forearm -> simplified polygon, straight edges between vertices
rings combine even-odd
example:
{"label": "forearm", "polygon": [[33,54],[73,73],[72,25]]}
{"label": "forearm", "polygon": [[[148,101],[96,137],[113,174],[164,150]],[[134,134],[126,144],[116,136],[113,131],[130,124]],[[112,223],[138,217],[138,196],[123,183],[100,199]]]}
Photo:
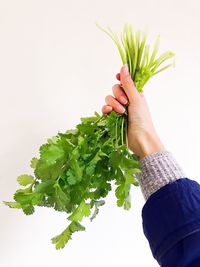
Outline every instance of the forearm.
{"label": "forearm", "polygon": [[182,169],[171,153],[172,152],[167,151],[164,146],[158,137],[155,135],[150,137],[143,139],[140,146],[141,148],[140,161],[142,169],[141,173],[136,174],[138,180],[140,184],[141,190],[144,196],[145,200],[146,200],[155,192],[165,185],[178,179],[186,177]]}
{"label": "forearm", "polygon": [[[147,201],[146,202],[142,210],[142,219],[143,231],[149,243],[153,256],[161,266],[193,266],[193,261],[197,262],[195,266],[199,266],[200,262],[199,249],[197,248],[200,240],[200,187],[198,183],[187,178],[182,169],[169,151],[158,146],[158,151],[151,153],[149,149],[147,154],[140,158],[142,172],[137,175],[143,195]],[[155,148],[153,144],[150,146]],[[191,265],[186,264],[191,263]]]}
{"label": "forearm", "polygon": [[140,135],[137,139],[137,140],[139,151],[138,155],[140,159],[142,159],[147,156],[160,151],[166,150],[165,147],[159,137],[155,130],[155,129],[150,133],[146,132],[141,134]]}

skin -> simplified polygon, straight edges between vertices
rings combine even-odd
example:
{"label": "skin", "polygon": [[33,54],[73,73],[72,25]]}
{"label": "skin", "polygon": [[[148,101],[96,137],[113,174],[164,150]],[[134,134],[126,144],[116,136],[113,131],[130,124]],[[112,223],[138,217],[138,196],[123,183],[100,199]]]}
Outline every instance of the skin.
{"label": "skin", "polygon": [[128,146],[130,150],[140,157],[140,159],[153,153],[165,150],[165,148],[160,139],[155,129],[147,103],[145,97],[143,93],[139,93],[135,86],[133,81],[128,71],[128,67],[125,63],[125,65],[121,67],[120,73],[117,74],[116,77],[122,84],[115,84],[112,88],[113,96],[108,94],[105,98],[106,105],[102,106],[102,113],[109,113],[113,110],[119,113],[125,112],[124,106],[128,104]]}

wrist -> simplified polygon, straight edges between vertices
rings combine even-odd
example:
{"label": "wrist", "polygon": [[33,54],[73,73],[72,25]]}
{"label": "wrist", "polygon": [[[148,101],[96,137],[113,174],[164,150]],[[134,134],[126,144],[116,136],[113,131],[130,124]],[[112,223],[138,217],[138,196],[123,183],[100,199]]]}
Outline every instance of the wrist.
{"label": "wrist", "polygon": [[161,141],[156,133],[144,133],[144,135],[141,135],[139,139],[138,140],[139,151],[138,155],[140,158],[141,159],[151,154],[165,150],[165,148]]}

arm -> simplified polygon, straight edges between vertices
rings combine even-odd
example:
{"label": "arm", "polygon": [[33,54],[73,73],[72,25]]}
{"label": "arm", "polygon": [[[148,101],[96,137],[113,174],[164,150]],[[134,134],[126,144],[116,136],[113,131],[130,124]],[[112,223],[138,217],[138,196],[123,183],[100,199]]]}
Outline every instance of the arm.
{"label": "arm", "polygon": [[195,266],[192,262],[196,259],[200,267],[200,187],[198,183],[187,178],[175,159],[170,152],[165,150],[161,152],[157,152],[147,156],[140,160],[142,167],[142,173],[137,174],[144,197],[147,200],[142,210],[143,228],[144,233],[149,243],[153,255],[160,265],[166,267],[177,266],[184,267]]}
{"label": "arm", "polygon": [[[200,185],[194,181],[188,179],[179,165],[172,155],[164,146],[158,136],[154,127],[145,97],[142,93],[138,93],[125,65],[121,69],[120,74],[117,74],[117,79],[121,81],[122,87],[118,84],[113,86],[113,93],[115,98],[110,95],[106,97],[106,105],[102,108],[102,112],[107,113],[111,112],[113,109],[117,112],[124,112],[125,110],[123,106],[129,102],[128,107],[128,143],[129,149],[139,156],[143,172],[137,175],[143,195],[146,201],[142,211],[143,229],[145,235],[148,241],[153,255],[160,265],[164,267],[173,267],[178,266],[183,267],[196,266],[200,266]],[[197,265],[194,265],[195,260]]]}

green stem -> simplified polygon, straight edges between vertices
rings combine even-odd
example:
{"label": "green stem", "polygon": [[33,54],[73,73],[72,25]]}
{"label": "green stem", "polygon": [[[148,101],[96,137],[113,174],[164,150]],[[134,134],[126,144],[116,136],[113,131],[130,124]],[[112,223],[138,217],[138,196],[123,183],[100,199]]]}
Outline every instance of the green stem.
{"label": "green stem", "polygon": [[125,131],[126,145],[128,149],[128,116],[126,116],[125,125]]}
{"label": "green stem", "polygon": [[115,138],[116,138],[115,143],[116,149],[118,145],[117,138],[118,140],[117,131],[118,124],[119,116],[116,121],[115,130]]}
{"label": "green stem", "polygon": [[123,146],[124,144],[124,116],[122,116],[121,130],[121,142]]}

